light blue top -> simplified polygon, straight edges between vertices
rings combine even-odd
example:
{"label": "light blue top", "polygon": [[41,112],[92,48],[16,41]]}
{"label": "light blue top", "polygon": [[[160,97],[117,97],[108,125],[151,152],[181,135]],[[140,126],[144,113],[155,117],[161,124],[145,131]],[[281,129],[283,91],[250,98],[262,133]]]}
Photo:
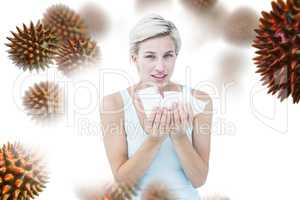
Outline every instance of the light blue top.
{"label": "light blue top", "polygon": [[[177,155],[171,139],[168,136],[162,143],[160,148],[150,166],[146,171],[143,177],[140,179],[138,184],[142,191],[147,185],[147,184],[157,180],[166,184],[173,194],[177,194],[178,200],[199,200],[200,197],[197,191],[192,185],[190,181],[185,174],[183,170],[179,159]],[[124,124],[126,133],[126,137],[128,148],[128,157],[131,158],[148,136],[140,124],[139,119],[137,114],[131,97],[126,89],[120,91],[123,100],[124,108]],[[186,94],[191,95],[191,89],[185,85],[183,88],[183,93],[188,93]],[[187,131],[188,138],[192,143],[192,128],[188,128]],[[141,200],[141,192],[139,192],[137,196],[132,199],[134,200]]]}

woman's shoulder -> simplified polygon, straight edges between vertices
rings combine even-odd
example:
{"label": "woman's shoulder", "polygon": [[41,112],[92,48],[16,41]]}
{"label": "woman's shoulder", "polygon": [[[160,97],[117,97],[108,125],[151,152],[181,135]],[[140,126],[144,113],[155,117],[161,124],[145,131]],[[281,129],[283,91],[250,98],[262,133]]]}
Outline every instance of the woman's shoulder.
{"label": "woman's shoulder", "polygon": [[122,92],[127,89],[127,88],[122,90],[103,96],[103,97],[100,103],[100,109],[109,110],[122,110],[123,106],[123,101],[121,93]]}

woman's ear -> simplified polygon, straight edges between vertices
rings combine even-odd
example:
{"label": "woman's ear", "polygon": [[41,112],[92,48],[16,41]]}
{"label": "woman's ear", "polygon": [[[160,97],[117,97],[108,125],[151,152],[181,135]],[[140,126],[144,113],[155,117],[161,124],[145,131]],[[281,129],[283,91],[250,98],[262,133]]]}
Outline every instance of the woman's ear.
{"label": "woman's ear", "polygon": [[131,54],[131,59],[132,63],[137,64],[137,56],[138,55],[134,54],[132,56]]}
{"label": "woman's ear", "polygon": [[139,72],[139,68],[137,62],[137,55],[135,54],[133,55],[131,55],[131,61],[137,68],[138,73]]}

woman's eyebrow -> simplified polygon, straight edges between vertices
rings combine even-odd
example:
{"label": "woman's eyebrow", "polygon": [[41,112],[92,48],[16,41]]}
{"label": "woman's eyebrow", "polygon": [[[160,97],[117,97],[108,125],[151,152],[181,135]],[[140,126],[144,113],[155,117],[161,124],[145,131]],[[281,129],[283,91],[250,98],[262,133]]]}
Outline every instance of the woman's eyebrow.
{"label": "woman's eyebrow", "polygon": [[152,51],[145,51],[144,53],[147,54],[145,53],[154,54],[156,53]]}
{"label": "woman's eyebrow", "polygon": [[170,50],[168,51],[164,53],[174,53],[174,51],[172,50]]}
{"label": "woman's eyebrow", "polygon": [[[149,51],[145,51],[144,54],[148,54],[146,53],[151,54],[155,54],[157,52]],[[174,50],[170,50],[164,53],[165,54],[170,53],[174,53]]]}

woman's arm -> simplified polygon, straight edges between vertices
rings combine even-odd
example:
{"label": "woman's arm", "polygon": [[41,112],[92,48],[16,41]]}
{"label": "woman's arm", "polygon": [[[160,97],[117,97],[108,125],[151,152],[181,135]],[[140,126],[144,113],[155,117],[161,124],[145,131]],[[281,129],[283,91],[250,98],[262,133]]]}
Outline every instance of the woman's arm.
{"label": "woman's arm", "polygon": [[188,137],[185,133],[177,135],[172,135],[171,138],[173,142],[176,152],[179,158],[185,173],[190,180],[192,184],[195,188],[202,186],[205,182],[208,174],[209,164],[210,140],[210,134],[212,114],[212,102],[211,98],[207,95],[203,96],[203,93],[197,98],[202,101],[204,96],[206,101],[207,99],[208,102],[203,113],[197,114],[193,119],[193,131],[192,138],[193,144],[189,141]]}
{"label": "woman's arm", "polygon": [[[140,147],[134,154],[130,159],[128,159],[126,138],[124,126],[124,122],[123,103],[120,94],[112,94],[104,98],[100,106],[101,122],[103,134],[103,138],[107,156],[115,179],[118,181],[134,184],[138,181],[139,178],[143,176],[145,171],[147,170],[159,149],[161,144],[165,137],[148,137]],[[160,119],[159,112],[156,112],[159,114],[150,115],[155,119]]]}

